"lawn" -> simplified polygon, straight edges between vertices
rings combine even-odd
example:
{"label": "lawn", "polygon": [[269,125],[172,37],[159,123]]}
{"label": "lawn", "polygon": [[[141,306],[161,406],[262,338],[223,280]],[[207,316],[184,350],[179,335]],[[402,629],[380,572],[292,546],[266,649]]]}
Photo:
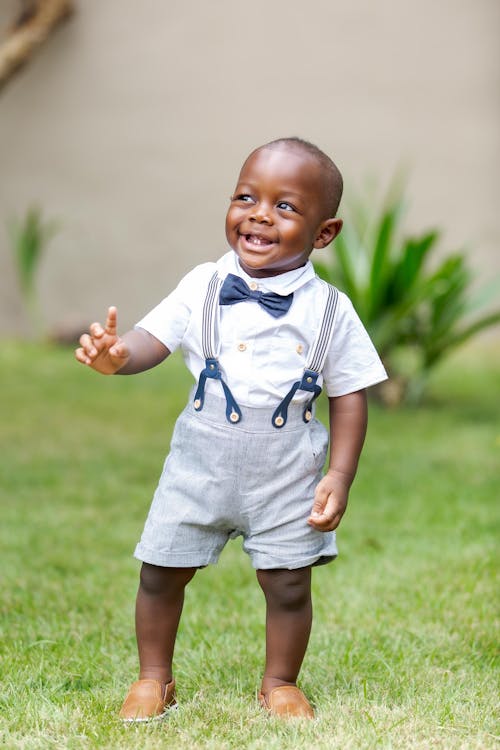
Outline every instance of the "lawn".
{"label": "lawn", "polygon": [[488,343],[455,356],[435,374],[425,406],[388,412],[372,405],[368,439],[349,508],[339,533],[340,559],[314,572],[315,622],[300,683],[316,707],[317,721],[282,723],[264,716],[255,702],[264,653],[264,606],[253,571],[237,540],[226,548],[219,565],[199,572],[189,588],[176,651],[176,675],[181,709],[164,723],[124,729],[115,718],[124,692],[138,669],[132,619],[139,564],[130,556],[143,524],[176,416],[190,387],[178,357],[151,372],[128,378],[99,376],[76,363],[68,350],[3,342],[0,358],[1,452],[0,746],[7,748],[224,749],[335,748],[358,750],[366,748],[498,748],[498,562],[500,421],[500,354]]}

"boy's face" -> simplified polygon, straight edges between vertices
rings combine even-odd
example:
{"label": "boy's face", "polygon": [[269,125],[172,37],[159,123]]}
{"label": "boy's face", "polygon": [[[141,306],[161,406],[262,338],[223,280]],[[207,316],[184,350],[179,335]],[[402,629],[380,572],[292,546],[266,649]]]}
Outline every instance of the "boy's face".
{"label": "boy's face", "polygon": [[277,275],[304,265],[313,249],[325,247],[341,230],[342,220],[329,218],[324,196],[324,179],[321,165],[313,156],[304,151],[287,148],[264,148],[252,153],[243,166],[226,218],[226,234],[229,244],[238,256],[241,267],[251,277],[267,277]]}

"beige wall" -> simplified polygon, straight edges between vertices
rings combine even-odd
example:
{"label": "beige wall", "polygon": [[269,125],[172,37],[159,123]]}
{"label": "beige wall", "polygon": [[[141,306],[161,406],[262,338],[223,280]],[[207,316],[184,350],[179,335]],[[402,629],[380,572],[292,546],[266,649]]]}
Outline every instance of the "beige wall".
{"label": "beige wall", "polygon": [[[24,212],[31,202],[40,202],[48,216],[60,218],[62,227],[43,262],[39,279],[40,298],[49,324],[71,324],[101,316],[108,304],[118,304],[126,327],[164,295],[187,269],[200,260],[215,258],[225,250],[223,215],[242,159],[254,146],[278,136],[295,134],[314,141],[336,159],[350,187],[355,187],[373,173],[386,183],[399,164],[410,167],[410,227],[420,230],[436,224],[445,230],[445,250],[468,244],[472,262],[484,278],[500,268],[500,117],[500,76],[499,53],[500,3],[496,0],[378,0],[253,1],[250,5],[221,0],[210,3],[185,0],[78,0],[79,11],[0,96],[0,335],[27,331],[4,227],[8,217]],[[15,2],[2,0],[0,23],[5,23]]]}

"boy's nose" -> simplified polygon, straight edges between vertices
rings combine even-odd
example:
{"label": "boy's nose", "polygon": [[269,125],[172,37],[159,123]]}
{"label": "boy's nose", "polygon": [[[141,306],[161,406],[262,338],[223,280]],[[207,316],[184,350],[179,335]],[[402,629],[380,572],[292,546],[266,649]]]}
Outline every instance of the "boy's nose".
{"label": "boy's nose", "polygon": [[256,204],[251,216],[250,219],[259,223],[265,223],[269,224],[272,223],[270,212],[266,208],[266,207],[261,204]]}

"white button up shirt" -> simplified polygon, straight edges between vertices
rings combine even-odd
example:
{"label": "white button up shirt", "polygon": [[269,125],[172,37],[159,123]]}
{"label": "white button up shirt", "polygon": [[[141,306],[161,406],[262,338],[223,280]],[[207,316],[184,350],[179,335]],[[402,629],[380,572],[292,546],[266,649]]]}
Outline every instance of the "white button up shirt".
{"label": "white button up shirt", "polygon": [[[231,250],[216,263],[205,263],[196,267],[185,276],[174,290],[136,325],[152,334],[172,352],[181,347],[186,364],[196,381],[205,365],[202,349],[202,310],[209,281],[216,269],[222,280],[230,273],[235,274],[260,291],[295,295],[289,311],[279,318],[274,318],[254,300],[219,306],[218,345],[218,360],[225,380],[238,404],[252,407],[277,406],[296,381],[300,380],[322,319],[326,297],[324,284],[319,280],[310,261],[300,268],[269,278],[251,278],[241,268],[236,254]],[[341,396],[373,385],[386,379],[387,374],[369,337],[347,296],[339,291],[332,342],[318,384],[325,388],[328,397]],[[205,391],[223,397],[220,382],[208,379]],[[298,390],[294,397],[293,402],[308,402],[311,393]]]}

